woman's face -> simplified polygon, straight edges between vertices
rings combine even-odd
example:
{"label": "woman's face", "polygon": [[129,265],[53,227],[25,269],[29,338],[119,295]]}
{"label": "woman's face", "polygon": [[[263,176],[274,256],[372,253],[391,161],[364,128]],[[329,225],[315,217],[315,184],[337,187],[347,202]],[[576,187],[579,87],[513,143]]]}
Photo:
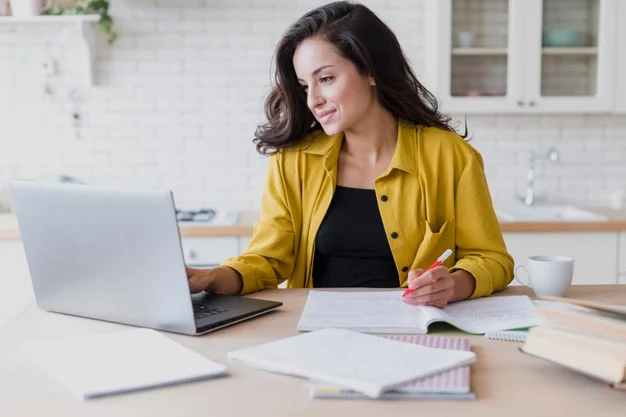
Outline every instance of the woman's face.
{"label": "woman's face", "polygon": [[296,49],[293,59],[293,65],[298,79],[307,97],[307,106],[321,125],[327,135],[333,135],[349,129],[363,118],[376,100],[373,88],[374,83],[371,77],[361,75],[353,63],[336,52],[332,44],[319,39],[311,38],[303,41]]}

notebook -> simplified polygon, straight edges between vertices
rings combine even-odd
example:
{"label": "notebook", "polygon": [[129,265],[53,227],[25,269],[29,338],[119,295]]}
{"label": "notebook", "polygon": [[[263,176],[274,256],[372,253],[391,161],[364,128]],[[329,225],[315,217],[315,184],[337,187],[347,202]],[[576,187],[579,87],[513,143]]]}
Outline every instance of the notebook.
{"label": "notebook", "polygon": [[511,330],[509,331],[497,331],[489,332],[485,333],[485,337],[489,339],[518,342],[523,342],[527,340],[528,330]]}
{"label": "notebook", "polygon": [[[385,392],[380,397],[384,399],[446,399],[461,400],[476,399],[476,394],[471,391],[470,380],[470,365],[464,365],[418,380],[407,383]],[[406,335],[379,335],[382,337],[407,343],[412,343],[433,348],[458,350],[463,351],[470,351],[470,342],[467,338],[442,336]],[[366,398],[363,394],[340,386],[322,381],[309,381],[309,391],[312,398]]]}
{"label": "notebook", "polygon": [[342,329],[327,328],[229,352],[228,356],[230,360],[237,361],[269,371],[323,381],[351,389],[372,398],[380,398],[382,393],[402,384],[474,362],[476,358],[474,352],[433,348],[389,339]]}
{"label": "notebook", "polygon": [[463,301],[451,304],[442,309],[428,306],[411,306],[401,301],[401,291],[348,292],[326,291],[310,291],[297,327],[301,331],[310,331],[328,327],[348,329],[366,333],[394,333],[427,334],[429,325],[436,322],[448,323],[468,333],[479,334],[494,331],[524,328],[539,325],[542,321],[536,313],[533,302],[526,296],[504,296],[483,298]]}
{"label": "notebook", "polygon": [[227,371],[225,366],[214,362],[203,356],[177,343],[168,337],[154,330],[138,328],[111,333],[75,337],[59,340],[34,342],[22,348],[25,354],[38,363],[71,392],[79,398],[86,399],[192,381],[225,375]]}

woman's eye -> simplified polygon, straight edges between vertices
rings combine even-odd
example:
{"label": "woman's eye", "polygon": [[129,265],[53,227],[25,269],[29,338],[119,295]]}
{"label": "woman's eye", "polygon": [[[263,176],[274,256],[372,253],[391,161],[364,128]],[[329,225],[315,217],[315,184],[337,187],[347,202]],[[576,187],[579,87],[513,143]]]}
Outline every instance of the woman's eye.
{"label": "woman's eye", "polygon": [[321,77],[320,80],[321,83],[324,83],[332,81],[333,76],[324,76],[326,77]]}

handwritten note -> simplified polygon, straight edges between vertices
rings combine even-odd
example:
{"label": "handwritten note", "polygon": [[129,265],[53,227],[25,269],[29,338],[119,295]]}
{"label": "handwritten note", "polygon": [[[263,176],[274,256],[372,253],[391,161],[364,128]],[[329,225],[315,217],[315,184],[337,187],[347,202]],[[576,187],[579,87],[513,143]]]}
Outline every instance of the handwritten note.
{"label": "handwritten note", "polygon": [[374,333],[411,333],[422,334],[427,333],[429,325],[435,322],[446,322],[466,332],[480,334],[490,331],[503,330],[524,327],[529,327],[540,324],[541,320],[535,311],[532,301],[526,296],[495,297],[464,301],[452,304],[443,309],[432,307],[407,305],[401,301],[401,291],[347,292],[321,291],[311,291],[299,322],[298,329],[304,331],[332,327]]}

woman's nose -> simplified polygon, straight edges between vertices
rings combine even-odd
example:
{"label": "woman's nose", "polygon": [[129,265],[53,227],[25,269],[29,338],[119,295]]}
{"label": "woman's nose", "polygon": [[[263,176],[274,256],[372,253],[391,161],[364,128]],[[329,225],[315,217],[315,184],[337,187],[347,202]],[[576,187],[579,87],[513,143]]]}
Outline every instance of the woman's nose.
{"label": "woman's nose", "polygon": [[310,88],[310,86],[308,92],[307,97],[307,101],[308,107],[312,110],[318,106],[319,105],[323,103],[323,98],[319,93],[318,89]]}

